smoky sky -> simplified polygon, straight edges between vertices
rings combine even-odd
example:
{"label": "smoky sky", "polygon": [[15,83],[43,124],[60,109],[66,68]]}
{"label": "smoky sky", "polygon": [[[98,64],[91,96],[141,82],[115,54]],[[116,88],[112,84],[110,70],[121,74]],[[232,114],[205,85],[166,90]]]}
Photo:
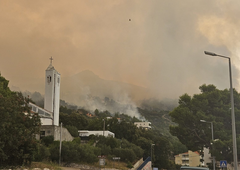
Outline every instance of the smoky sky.
{"label": "smoky sky", "polygon": [[143,0],[73,0],[69,1],[63,0],[38,0],[34,1],[22,0],[0,0],[0,71],[3,76],[10,81],[10,86],[16,86],[22,90],[37,91],[44,93],[44,82],[45,70],[50,62],[49,57],[54,57],[53,64],[62,77],[71,76],[85,70],[90,70],[103,79],[120,81],[144,87],[150,90],[153,97],[160,98],[176,98],[185,93],[192,94],[199,93],[199,86],[203,84],[213,84],[222,89],[229,88],[229,80],[228,63],[226,59],[204,55],[204,50],[232,57],[233,86],[239,91],[239,58],[240,54],[239,47],[240,34],[239,32],[240,22],[239,18],[240,14],[239,1],[215,0],[210,1],[204,0],[186,0],[182,1],[170,0],[153,0],[149,1]]}

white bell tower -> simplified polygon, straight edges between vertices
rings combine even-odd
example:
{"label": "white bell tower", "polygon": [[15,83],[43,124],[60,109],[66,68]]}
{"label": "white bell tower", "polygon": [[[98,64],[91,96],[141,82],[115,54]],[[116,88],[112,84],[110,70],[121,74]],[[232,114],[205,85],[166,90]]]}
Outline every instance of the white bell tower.
{"label": "white bell tower", "polygon": [[52,65],[52,61],[53,59],[51,56],[50,60],[50,64],[46,70],[45,79],[45,92],[44,105],[44,109],[45,109],[53,113],[53,121],[52,125],[60,126],[59,125],[59,116],[60,98],[60,72],[59,74]]}

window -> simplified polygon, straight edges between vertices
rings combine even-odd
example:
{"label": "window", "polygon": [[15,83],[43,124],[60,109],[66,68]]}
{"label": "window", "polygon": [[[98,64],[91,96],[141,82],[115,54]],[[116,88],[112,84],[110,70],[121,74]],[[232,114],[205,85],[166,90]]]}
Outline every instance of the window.
{"label": "window", "polygon": [[35,106],[32,106],[32,111],[36,112],[37,110]]}
{"label": "window", "polygon": [[51,76],[49,76],[51,75],[47,76],[47,82],[50,83],[51,81]]}
{"label": "window", "polygon": [[45,138],[45,131],[40,131],[40,138],[41,140],[44,136]]}
{"label": "window", "polygon": [[51,115],[49,113],[45,112],[44,111],[44,115],[50,117]]}
{"label": "window", "polygon": [[43,111],[39,109],[38,112],[38,114],[43,115],[44,115],[44,111]]}

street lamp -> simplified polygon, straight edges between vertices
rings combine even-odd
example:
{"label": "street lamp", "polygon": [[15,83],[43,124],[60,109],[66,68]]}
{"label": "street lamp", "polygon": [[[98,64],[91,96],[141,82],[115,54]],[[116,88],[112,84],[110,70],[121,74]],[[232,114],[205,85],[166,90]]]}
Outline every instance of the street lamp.
{"label": "street lamp", "polygon": [[211,52],[205,51],[203,52],[207,55],[216,56],[228,59],[229,63],[229,69],[230,85],[230,91],[231,105],[231,109],[232,125],[232,130],[233,146],[233,154],[234,166],[234,170],[237,170],[238,166],[237,152],[236,137],[236,132],[235,121],[234,104],[233,92],[232,83],[231,65],[231,61],[230,57],[228,57],[216,54]]}
{"label": "street lamp", "polygon": [[61,165],[61,156],[62,142],[62,123],[61,121],[60,132],[60,141],[59,154],[59,165]]}
{"label": "street lamp", "polygon": [[209,123],[211,124],[211,130],[212,136],[212,140],[214,140],[213,127],[213,122],[209,122],[204,120],[200,120],[200,122]]}
{"label": "street lamp", "polygon": [[105,132],[105,119],[102,120],[104,121],[103,128],[103,137],[105,134],[104,135]]}
{"label": "street lamp", "polygon": [[[212,137],[212,141],[214,141],[213,127],[213,122],[209,122],[204,120],[200,120],[200,122],[209,123],[211,124],[211,129]],[[212,155],[213,159],[213,170],[215,170],[215,157],[213,156]]]}
{"label": "street lamp", "polygon": [[156,144],[151,144],[151,160],[152,166],[151,164],[153,170],[153,156],[152,152],[153,150],[153,146]]}

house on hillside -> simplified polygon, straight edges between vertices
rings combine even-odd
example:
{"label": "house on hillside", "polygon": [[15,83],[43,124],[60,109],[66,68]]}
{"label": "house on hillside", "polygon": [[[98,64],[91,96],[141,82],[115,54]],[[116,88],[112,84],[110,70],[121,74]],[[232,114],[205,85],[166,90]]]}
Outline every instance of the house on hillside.
{"label": "house on hillside", "polygon": [[79,134],[79,138],[80,136],[81,140],[86,141],[88,140],[90,135],[101,136],[110,137],[114,138],[115,136],[116,135],[112,132],[108,131],[93,131],[83,130],[79,130],[78,132]]}
{"label": "house on hillside", "polygon": [[151,122],[134,122],[134,126],[135,124],[138,128],[142,128],[147,130],[150,129],[151,129]]}
{"label": "house on hillside", "polygon": [[94,117],[94,115],[90,113],[87,113],[86,116],[91,117],[89,118]]}

